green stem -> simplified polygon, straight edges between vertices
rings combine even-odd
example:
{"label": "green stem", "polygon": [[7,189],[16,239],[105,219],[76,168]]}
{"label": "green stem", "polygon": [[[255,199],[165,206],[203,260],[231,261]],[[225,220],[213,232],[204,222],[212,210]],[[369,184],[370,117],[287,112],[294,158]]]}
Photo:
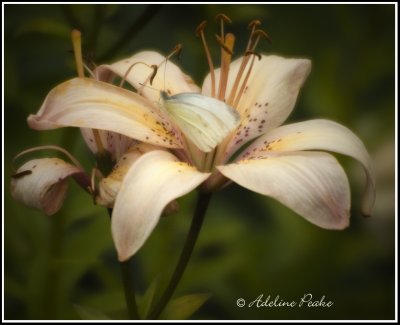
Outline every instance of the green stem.
{"label": "green stem", "polygon": [[[126,261],[120,263],[121,274],[122,276],[125,299],[130,319],[135,320],[140,320],[140,316],[138,310],[136,301],[133,271],[133,256]],[[112,208],[107,209],[110,218],[111,220],[113,210]]]}
{"label": "green stem", "polygon": [[126,302],[130,319],[135,320],[139,320],[140,316],[138,311],[137,306],[135,295],[134,279],[133,274],[133,259],[132,257],[126,261],[120,263],[121,270],[123,281],[124,290]]}
{"label": "green stem", "polygon": [[50,218],[51,227],[50,231],[49,260],[49,264],[46,276],[45,298],[44,311],[45,318],[51,320],[57,319],[60,311],[59,308],[61,306],[60,301],[60,285],[61,275],[60,273],[61,269],[58,260],[62,254],[63,237],[65,222],[65,216],[61,213],[55,217],[57,218]]}
{"label": "green stem", "polygon": [[172,296],[182,277],[191,256],[200,231],[202,226],[203,222],[211,197],[212,193],[199,192],[199,194],[196,207],[192,221],[186,240],[177,265],[169,283],[159,301],[150,314],[149,313],[148,319],[157,319],[165,308]]}

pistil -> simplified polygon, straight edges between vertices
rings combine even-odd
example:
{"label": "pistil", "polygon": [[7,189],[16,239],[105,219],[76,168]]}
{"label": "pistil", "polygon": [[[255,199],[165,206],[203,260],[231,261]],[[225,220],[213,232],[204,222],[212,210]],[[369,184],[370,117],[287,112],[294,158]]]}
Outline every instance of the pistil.
{"label": "pistil", "polygon": [[71,33],[72,42],[76,66],[78,77],[83,78],[84,78],[84,69],[82,53],[81,40],[81,32],[78,30],[74,29]]}
{"label": "pistil", "polygon": [[[79,78],[84,78],[84,66],[82,54],[81,33],[81,32],[75,29],[71,31],[71,35],[74,53],[77,72]],[[98,153],[101,155],[105,153],[105,150],[102,143],[100,135],[98,130],[94,129],[92,129],[93,135],[97,149]]]}

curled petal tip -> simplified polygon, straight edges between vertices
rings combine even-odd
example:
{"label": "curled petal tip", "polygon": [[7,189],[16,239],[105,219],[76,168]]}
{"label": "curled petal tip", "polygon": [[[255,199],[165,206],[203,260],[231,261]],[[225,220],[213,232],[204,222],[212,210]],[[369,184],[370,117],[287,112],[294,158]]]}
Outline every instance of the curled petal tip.
{"label": "curled petal tip", "polygon": [[14,174],[11,183],[11,193],[14,199],[32,208],[38,209],[47,215],[52,215],[59,211],[64,201],[68,185],[67,180],[69,177],[78,175],[83,173],[82,170],[57,158],[43,158],[29,161],[19,168],[16,174]]}

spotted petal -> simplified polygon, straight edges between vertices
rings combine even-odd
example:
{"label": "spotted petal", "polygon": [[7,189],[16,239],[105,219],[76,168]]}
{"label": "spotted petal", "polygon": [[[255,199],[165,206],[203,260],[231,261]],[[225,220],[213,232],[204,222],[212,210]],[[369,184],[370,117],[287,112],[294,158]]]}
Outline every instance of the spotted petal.
{"label": "spotted petal", "polygon": [[144,98],[130,91],[102,82],[85,78],[76,78],[65,82],[53,89],[48,95],[37,114],[28,116],[28,122],[31,127],[38,130],[44,130],[70,126],[112,131],[145,142],[171,148],[178,148],[182,146],[172,126],[160,116],[156,108]]}
{"label": "spotted petal", "polygon": [[362,141],[351,131],[347,128],[339,124],[332,121],[319,119],[296,123],[282,126],[273,130],[255,141],[241,156],[246,158],[255,157],[267,152],[309,150],[325,150],[335,152],[349,156],[355,159],[361,163],[367,176],[367,183],[362,206],[362,211],[366,216],[370,215],[374,204],[375,196],[375,177],[371,159]]}
{"label": "spotted petal", "polygon": [[[136,54],[129,58],[121,60],[111,65],[101,65],[96,70],[97,76],[100,80],[109,81],[116,75],[123,78],[139,91],[146,97],[152,101],[158,101],[160,97],[160,91],[164,91],[171,95],[186,92],[200,92],[200,89],[195,84],[190,77],[183,73],[175,64],[170,61],[165,65],[166,60],[165,56],[153,51],[145,51]],[[150,86],[150,79],[154,71],[151,65],[157,66],[157,72]],[[151,87],[142,86],[144,84]]]}
{"label": "spotted petal", "polygon": [[[113,161],[117,161],[121,158],[123,154],[136,145],[138,141],[118,133],[108,131],[98,130],[98,132],[102,146],[106,151],[110,153]],[[84,140],[91,151],[96,154],[99,149],[94,138],[93,130],[88,128],[81,128],[81,133]]]}
{"label": "spotted petal", "polygon": [[173,155],[165,151],[153,151],[144,155],[135,162],[126,174],[116,199],[112,217],[112,233],[113,237],[120,261],[124,261],[137,252],[148,238],[158,222],[161,214],[166,205],[173,200],[188,193],[204,181],[210,174],[198,172],[194,167],[181,162]]}
{"label": "spotted petal", "polygon": [[154,106],[144,98],[130,91],[99,81],[83,78],[76,78],[65,82],[53,89],[48,95],[38,113],[28,117],[28,123],[33,129],[42,130],[54,129],[60,127],[71,126],[112,131],[141,141],[172,148],[178,148],[182,145],[175,135],[175,131],[169,123],[161,117]]}
{"label": "spotted petal", "polygon": [[[310,71],[311,67],[311,62],[307,59],[289,59],[273,55],[262,55],[261,60],[256,59],[249,79],[243,94],[236,108],[242,114],[242,120],[226,150],[226,158],[240,147],[249,141],[282,124],[290,114],[295,104],[299,91]],[[243,58],[239,58],[230,65],[230,69],[227,90],[227,98],[230,93],[237,75]],[[208,75],[203,85],[203,93],[210,94],[210,78]],[[220,70],[217,70],[216,77],[218,81]]]}
{"label": "spotted petal", "polygon": [[333,156],[319,152],[292,152],[266,156],[261,159],[241,160],[236,163],[218,167],[219,171],[224,175],[240,185],[255,192],[272,197],[290,208],[310,222],[323,228],[332,229],[343,229],[349,225],[350,193],[347,178],[342,168]]}
{"label": "spotted petal", "polygon": [[57,158],[44,158],[31,160],[20,167],[17,172],[12,178],[11,183],[11,193],[14,199],[30,207],[38,209],[48,215],[53,215],[60,209],[63,203],[68,186],[68,178],[72,176],[78,176],[84,172],[77,167]]}

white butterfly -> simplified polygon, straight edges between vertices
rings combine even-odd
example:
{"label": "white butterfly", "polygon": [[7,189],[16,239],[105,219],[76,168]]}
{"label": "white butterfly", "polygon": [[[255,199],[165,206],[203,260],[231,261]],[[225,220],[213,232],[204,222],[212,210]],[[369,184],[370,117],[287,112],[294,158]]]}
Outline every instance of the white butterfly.
{"label": "white butterfly", "polygon": [[209,152],[215,148],[227,135],[237,127],[240,121],[240,116],[238,112],[230,106],[219,100],[196,93],[182,93],[170,96],[165,92],[161,90],[161,109],[164,109],[173,122],[179,127],[183,134],[201,150],[204,152]]}

